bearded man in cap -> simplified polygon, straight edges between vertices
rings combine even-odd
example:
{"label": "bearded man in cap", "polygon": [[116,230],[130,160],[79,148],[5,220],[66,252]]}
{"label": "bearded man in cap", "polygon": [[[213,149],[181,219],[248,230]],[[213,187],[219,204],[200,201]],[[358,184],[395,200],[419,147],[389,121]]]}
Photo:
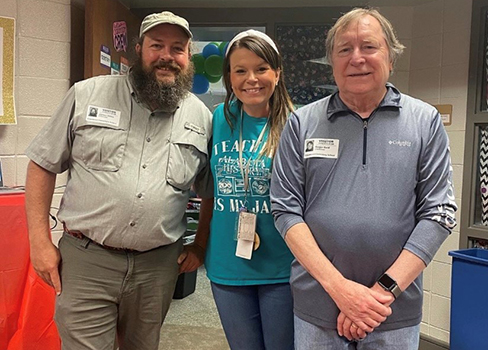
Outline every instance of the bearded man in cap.
{"label": "bearded man in cap", "polygon": [[[211,136],[211,114],[201,101],[190,93],[193,71],[189,46],[192,37],[187,20],[168,12],[148,15],[141,24],[139,40],[135,47],[138,57],[128,76],[99,76],[75,84],[47,124],[25,152],[29,158],[26,186],[26,204],[32,263],[39,276],[54,288],[57,294],[55,319],[60,333],[63,349],[113,349],[116,338],[121,350],[157,350],[160,330],[172,298],[178,274],[177,258],[182,249],[182,236],[186,229],[185,211],[192,184],[202,197],[212,197],[212,189],[207,186],[209,178],[207,144]],[[65,231],[57,248],[50,239],[49,212],[57,174],[68,170],[68,178],[58,214]],[[93,107],[99,111],[96,116],[89,115]]]}

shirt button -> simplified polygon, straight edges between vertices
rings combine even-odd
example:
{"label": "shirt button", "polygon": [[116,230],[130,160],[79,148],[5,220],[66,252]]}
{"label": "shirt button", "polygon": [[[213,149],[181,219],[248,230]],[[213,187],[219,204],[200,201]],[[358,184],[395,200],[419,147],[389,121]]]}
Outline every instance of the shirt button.
{"label": "shirt button", "polygon": [[141,198],[143,196],[142,193],[140,193],[136,196],[139,198]]}
{"label": "shirt button", "polygon": [[145,164],[141,166],[143,167],[141,168],[146,169],[147,167],[147,165]]}
{"label": "shirt button", "polygon": [[147,142],[151,142],[151,138],[149,137],[147,137],[146,140]]}
{"label": "shirt button", "polygon": [[135,226],[135,222],[131,221],[133,222],[130,222],[130,226],[133,227]]}

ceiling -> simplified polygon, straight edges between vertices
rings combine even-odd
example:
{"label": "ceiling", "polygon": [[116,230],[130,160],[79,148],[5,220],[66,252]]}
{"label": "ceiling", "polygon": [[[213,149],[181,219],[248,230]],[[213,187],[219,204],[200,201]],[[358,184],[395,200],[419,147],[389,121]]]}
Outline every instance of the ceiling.
{"label": "ceiling", "polygon": [[317,7],[340,6],[363,6],[367,5],[372,6],[412,6],[419,5],[435,1],[436,0],[344,0],[244,0],[165,0],[163,8],[161,0],[118,0],[130,9],[155,8],[161,8],[161,9],[170,8],[255,8],[288,7]]}

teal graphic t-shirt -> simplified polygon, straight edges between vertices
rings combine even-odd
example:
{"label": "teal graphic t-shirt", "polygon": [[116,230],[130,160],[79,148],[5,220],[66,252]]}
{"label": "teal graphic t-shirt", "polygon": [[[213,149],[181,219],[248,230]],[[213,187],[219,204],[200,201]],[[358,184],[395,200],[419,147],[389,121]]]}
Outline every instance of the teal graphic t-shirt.
{"label": "teal graphic t-shirt", "polygon": [[260,238],[260,247],[253,252],[251,260],[240,258],[235,256],[237,240],[236,236],[236,222],[240,208],[244,206],[245,198],[244,182],[239,165],[239,134],[241,126],[240,111],[235,103],[231,106],[233,113],[238,117],[232,132],[224,116],[223,103],[215,109],[213,116],[213,140],[210,164],[214,180],[214,207],[205,262],[208,277],[212,282],[225,285],[246,285],[267,284],[288,282],[290,274],[290,266],[293,256],[275,227],[270,207],[269,188],[270,184],[272,159],[265,156],[259,157],[259,152],[267,138],[267,130],[256,152],[251,152],[261,132],[266,125],[267,118],[258,118],[252,117],[243,112],[243,151],[244,169],[249,161],[249,186],[247,198],[247,209],[257,214],[257,224],[256,231]]}

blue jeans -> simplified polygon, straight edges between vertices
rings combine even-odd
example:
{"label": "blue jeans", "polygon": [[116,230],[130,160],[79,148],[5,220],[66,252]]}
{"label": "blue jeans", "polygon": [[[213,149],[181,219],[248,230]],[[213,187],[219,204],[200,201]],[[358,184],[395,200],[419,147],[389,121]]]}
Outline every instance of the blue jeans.
{"label": "blue jeans", "polygon": [[331,329],[325,328],[311,324],[295,316],[295,336],[296,350],[418,350],[419,346],[420,325],[385,331],[374,331],[366,336],[363,340],[357,341],[349,341],[344,337],[340,337],[335,329]]}
{"label": "blue jeans", "polygon": [[286,283],[245,286],[230,286],[217,284],[212,282],[211,284],[214,297],[226,337],[232,350],[292,350],[294,346],[293,305],[290,285]]}

